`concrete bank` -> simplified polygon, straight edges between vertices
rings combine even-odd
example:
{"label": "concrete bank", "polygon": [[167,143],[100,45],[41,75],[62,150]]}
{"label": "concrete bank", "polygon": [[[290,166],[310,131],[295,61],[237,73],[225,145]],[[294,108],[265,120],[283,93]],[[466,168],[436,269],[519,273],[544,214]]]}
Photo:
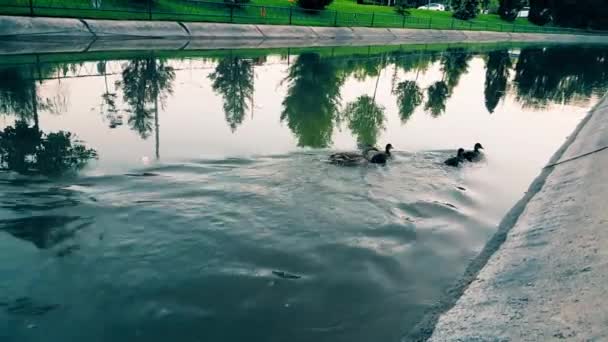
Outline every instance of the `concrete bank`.
{"label": "concrete bank", "polygon": [[525,42],[578,43],[595,43],[608,44],[608,36],[590,35],[517,33],[449,30],[431,30],[346,27],[322,27],[259,25],[146,21],[122,21],[56,18],[38,18],[7,16],[0,16],[0,54],[16,54],[50,52],[81,52],[101,50],[182,49],[256,48],[267,47],[357,45],[444,43]]}
{"label": "concrete bank", "polygon": [[503,221],[496,236],[468,270],[460,293],[455,288],[453,302],[448,299],[442,303],[444,312],[434,312],[405,340],[462,341],[608,341],[608,149],[604,149],[608,144],[608,95],[590,113],[531,186],[525,198],[516,205]]}

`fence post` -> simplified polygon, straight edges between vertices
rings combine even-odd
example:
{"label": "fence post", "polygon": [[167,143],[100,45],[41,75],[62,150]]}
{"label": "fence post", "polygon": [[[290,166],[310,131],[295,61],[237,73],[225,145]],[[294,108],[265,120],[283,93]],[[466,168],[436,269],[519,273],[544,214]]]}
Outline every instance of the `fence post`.
{"label": "fence post", "polygon": [[455,22],[454,18],[452,18],[451,23],[451,29],[453,30],[455,26]]}
{"label": "fence post", "polygon": [[515,32],[516,28],[515,24],[513,24],[512,28],[512,32]]}
{"label": "fence post", "polygon": [[292,25],[292,20],[293,10],[293,6],[290,6],[289,11],[289,25]]}
{"label": "fence post", "polygon": [[334,26],[337,26],[338,16],[338,11],[335,11],[334,20]]}
{"label": "fence post", "polygon": [[148,19],[151,20],[152,20],[152,4],[153,0],[148,0]]}
{"label": "fence post", "polygon": [[432,25],[432,17],[429,18],[429,23],[428,28],[431,29]]}
{"label": "fence post", "polygon": [[230,6],[230,22],[233,23],[234,21],[234,6]]}
{"label": "fence post", "polygon": [[33,0],[29,0],[30,14],[30,16],[33,16],[34,15],[34,11]]}
{"label": "fence post", "polygon": [[402,28],[405,28],[406,17],[407,16],[403,15],[402,24]]}
{"label": "fence post", "polygon": [[371,25],[369,26],[373,27],[374,25],[375,11],[374,13],[373,11],[371,21]]}
{"label": "fence post", "polygon": [[471,22],[469,22],[469,30],[472,30],[473,23]]}

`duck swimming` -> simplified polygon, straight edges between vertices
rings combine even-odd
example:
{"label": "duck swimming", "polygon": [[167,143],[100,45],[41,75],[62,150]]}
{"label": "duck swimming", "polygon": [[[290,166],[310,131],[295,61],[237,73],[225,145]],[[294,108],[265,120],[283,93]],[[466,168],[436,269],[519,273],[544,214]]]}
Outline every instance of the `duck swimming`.
{"label": "duck swimming", "polygon": [[364,152],[364,156],[366,160],[371,163],[378,164],[385,164],[387,160],[391,157],[391,153],[390,150],[394,148],[393,147],[390,143],[386,145],[385,150],[384,152],[380,152],[377,148],[373,147],[368,149]]}
{"label": "duck swimming", "polygon": [[342,152],[340,153],[336,153],[329,156],[330,162],[337,165],[348,166],[354,166],[368,162],[363,155],[359,153],[353,152]]}
{"label": "duck swimming", "polygon": [[484,149],[482,145],[480,143],[476,143],[474,146],[474,150],[470,151],[465,151],[463,155],[463,156],[466,160],[470,162],[479,161],[481,158],[481,154],[480,149]]}
{"label": "duck swimming", "polygon": [[391,144],[387,144],[384,152],[379,151],[376,147],[369,147],[364,149],[362,153],[350,152],[346,152],[336,153],[329,156],[330,162],[334,164],[346,166],[354,166],[359,165],[364,163],[385,164],[387,160],[391,155],[390,150],[394,148]]}
{"label": "duck swimming", "polygon": [[449,166],[458,167],[460,163],[464,162],[465,158],[464,159],[464,154],[465,150],[462,148],[460,148],[457,153],[457,156],[447,159],[444,163]]}

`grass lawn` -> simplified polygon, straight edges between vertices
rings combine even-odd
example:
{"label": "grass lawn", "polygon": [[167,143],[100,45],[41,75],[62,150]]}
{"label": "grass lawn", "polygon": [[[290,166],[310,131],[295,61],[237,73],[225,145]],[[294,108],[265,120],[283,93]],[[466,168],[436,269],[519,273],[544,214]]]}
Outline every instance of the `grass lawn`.
{"label": "grass lawn", "polygon": [[[423,44],[415,44],[380,46],[359,46],[315,47],[281,48],[261,48],[218,50],[195,50],[161,51],[154,52],[154,56],[162,58],[173,59],[205,58],[214,59],[220,59],[229,55],[241,58],[254,58],[272,55],[278,55],[282,56],[295,55],[307,52],[316,53],[325,58],[339,58],[343,57],[350,58],[378,56],[384,54],[390,54],[396,56],[426,53],[439,53],[449,48],[465,48],[468,52],[477,53],[495,50],[499,48],[521,47],[534,45],[537,43],[518,43],[502,42],[500,43]],[[56,53],[37,55],[17,56],[3,56],[0,60],[0,68],[21,64],[50,63],[71,63],[94,62],[104,60],[127,60],[151,56],[149,51],[91,51],[78,53]]]}
{"label": "grass lawn", "polygon": [[[396,13],[393,7],[372,5],[358,5],[355,0],[335,0],[326,10],[315,12],[301,10],[288,0],[252,0],[249,4],[230,9],[220,0],[209,2],[199,2],[180,0],[154,0],[151,18],[155,20],[222,22],[265,24],[283,24],[325,26],[401,27],[410,28],[452,29],[520,32],[543,32],[547,31],[566,32],[566,30],[558,28],[549,28],[533,25],[525,19],[520,18],[514,23],[505,22],[496,15],[479,15],[476,19],[468,21],[453,19],[450,12],[445,12],[411,9],[405,17]],[[101,0],[101,7],[95,10],[91,7],[92,0],[34,0],[34,15],[43,16],[114,19],[149,19],[150,14],[146,5],[138,5],[132,0]],[[0,14],[9,14],[26,15],[30,13],[29,0],[0,0]]]}

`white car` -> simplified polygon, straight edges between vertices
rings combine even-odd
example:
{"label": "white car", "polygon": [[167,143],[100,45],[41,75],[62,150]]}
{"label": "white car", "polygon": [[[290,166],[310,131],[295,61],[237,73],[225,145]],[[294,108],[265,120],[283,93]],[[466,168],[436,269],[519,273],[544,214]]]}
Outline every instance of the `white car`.
{"label": "white car", "polygon": [[429,3],[429,4],[422,6],[418,7],[418,9],[428,10],[437,11],[445,11],[445,7],[443,4],[435,3]]}
{"label": "white car", "polygon": [[530,8],[528,7],[523,7],[518,13],[518,17],[523,18],[528,18],[530,10]]}

